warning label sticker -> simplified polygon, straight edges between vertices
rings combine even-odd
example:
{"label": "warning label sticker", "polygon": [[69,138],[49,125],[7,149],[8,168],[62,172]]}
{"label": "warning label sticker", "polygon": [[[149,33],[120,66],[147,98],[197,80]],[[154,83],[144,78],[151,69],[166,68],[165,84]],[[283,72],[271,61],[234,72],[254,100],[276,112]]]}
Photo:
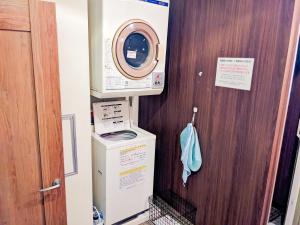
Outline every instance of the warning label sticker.
{"label": "warning label sticker", "polygon": [[137,145],[120,151],[120,175],[119,173],[120,181],[120,190],[129,189],[138,185],[144,182],[146,174],[146,167],[147,169],[146,162],[147,158],[146,145]]}
{"label": "warning label sticker", "polygon": [[143,183],[143,182],[145,178],[146,166],[140,166],[142,167],[138,167],[131,170],[125,171],[121,173],[120,174],[120,190],[129,189],[138,185],[139,184]]}

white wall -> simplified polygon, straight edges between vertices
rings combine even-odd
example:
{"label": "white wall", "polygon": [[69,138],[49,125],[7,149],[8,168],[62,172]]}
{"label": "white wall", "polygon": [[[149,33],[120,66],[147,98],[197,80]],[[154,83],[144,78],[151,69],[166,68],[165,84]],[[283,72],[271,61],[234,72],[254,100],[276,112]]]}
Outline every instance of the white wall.
{"label": "white wall", "polygon": [[[61,93],[62,105],[62,114],[75,114],[76,118],[77,149],[79,174],[66,178],[66,192],[68,220],[68,225],[92,225],[92,183],[91,160],[91,145],[90,122],[90,104],[89,69],[88,38],[88,25],[87,4],[87,0],[56,0],[57,25],[58,33],[59,60],[60,70]],[[66,160],[70,154],[65,154]]]}
{"label": "white wall", "polygon": [[[56,10],[58,38],[60,78],[61,88],[61,99],[62,115],[75,114],[76,119],[77,154],[78,160],[79,174],[66,178],[66,189],[67,207],[68,225],[92,225],[92,182],[91,159],[91,139],[90,116],[90,92],[89,69],[88,21],[88,17],[87,0],[46,0],[56,2]],[[131,110],[131,114],[134,124],[137,125],[138,121],[138,96],[133,99],[133,107]],[[64,149],[65,153],[65,167],[69,169],[72,163],[70,149]],[[70,144],[69,136],[64,135],[64,147],[66,142]]]}

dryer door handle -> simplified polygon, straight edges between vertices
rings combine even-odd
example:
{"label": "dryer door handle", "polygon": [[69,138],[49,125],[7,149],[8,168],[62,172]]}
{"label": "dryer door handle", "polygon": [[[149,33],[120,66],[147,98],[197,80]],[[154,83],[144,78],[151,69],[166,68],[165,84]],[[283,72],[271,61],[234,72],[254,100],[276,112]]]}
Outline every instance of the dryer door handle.
{"label": "dryer door handle", "polygon": [[156,61],[160,61],[161,60],[161,56],[160,58],[161,54],[160,51],[161,53],[161,47],[159,43],[156,45]]}

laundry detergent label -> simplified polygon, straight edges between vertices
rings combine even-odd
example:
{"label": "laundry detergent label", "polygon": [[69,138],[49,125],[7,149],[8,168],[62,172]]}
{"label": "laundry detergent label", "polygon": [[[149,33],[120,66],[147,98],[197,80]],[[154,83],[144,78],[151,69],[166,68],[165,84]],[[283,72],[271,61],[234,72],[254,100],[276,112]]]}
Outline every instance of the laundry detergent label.
{"label": "laundry detergent label", "polygon": [[126,190],[137,186],[143,183],[145,179],[147,166],[146,165],[147,156],[146,145],[138,145],[136,146],[132,146],[120,151],[120,170],[119,177],[120,181],[119,186],[120,184],[120,190]]}
{"label": "laundry detergent label", "polygon": [[163,1],[157,0],[139,0],[141,1],[154,4],[167,7],[169,6],[169,3]]}

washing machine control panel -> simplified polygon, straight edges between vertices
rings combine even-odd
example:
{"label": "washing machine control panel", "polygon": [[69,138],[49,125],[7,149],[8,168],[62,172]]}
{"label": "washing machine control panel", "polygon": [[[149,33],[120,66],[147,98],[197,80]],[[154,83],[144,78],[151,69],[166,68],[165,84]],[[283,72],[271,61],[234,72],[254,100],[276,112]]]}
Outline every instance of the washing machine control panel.
{"label": "washing machine control panel", "polygon": [[130,127],[129,120],[129,105],[128,101],[115,101],[113,102],[107,102],[95,103],[94,102],[93,107],[95,126],[95,132],[99,134],[100,134],[117,131],[128,129]]}

